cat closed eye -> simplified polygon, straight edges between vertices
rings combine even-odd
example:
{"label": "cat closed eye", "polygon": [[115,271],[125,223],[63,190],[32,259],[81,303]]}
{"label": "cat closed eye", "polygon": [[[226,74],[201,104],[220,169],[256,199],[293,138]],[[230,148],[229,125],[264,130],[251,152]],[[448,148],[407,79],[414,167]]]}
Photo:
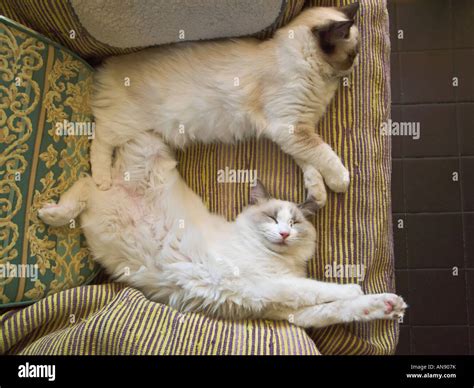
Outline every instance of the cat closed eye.
{"label": "cat closed eye", "polygon": [[266,215],[276,223],[278,223],[278,221],[275,217],[268,215]]}

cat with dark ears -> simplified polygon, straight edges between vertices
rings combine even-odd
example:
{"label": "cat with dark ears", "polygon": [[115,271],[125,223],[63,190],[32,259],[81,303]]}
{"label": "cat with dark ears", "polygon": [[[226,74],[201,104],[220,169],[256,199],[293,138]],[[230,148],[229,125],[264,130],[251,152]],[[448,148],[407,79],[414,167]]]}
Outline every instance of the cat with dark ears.
{"label": "cat with dark ears", "polygon": [[[327,200],[326,185],[335,192],[346,192],[350,183],[349,172],[333,149],[315,132],[315,126],[321,118],[337,90],[341,77],[349,75],[357,63],[359,43],[359,34],[354,18],[358,9],[358,2],[342,8],[316,7],[306,9],[287,25],[277,30],[272,38],[264,41],[251,38],[232,39],[208,42],[187,42],[144,50],[133,54],[109,58],[96,74],[91,104],[96,123],[95,137],[91,147],[92,178],[101,190],[108,190],[112,185],[111,170],[113,150],[148,129],[158,133],[171,148],[184,148],[194,142],[219,142],[228,143],[257,136],[264,136],[277,143],[284,152],[292,156],[303,171],[307,197],[316,202],[318,207],[324,206]],[[130,80],[125,86],[124,79]]]}

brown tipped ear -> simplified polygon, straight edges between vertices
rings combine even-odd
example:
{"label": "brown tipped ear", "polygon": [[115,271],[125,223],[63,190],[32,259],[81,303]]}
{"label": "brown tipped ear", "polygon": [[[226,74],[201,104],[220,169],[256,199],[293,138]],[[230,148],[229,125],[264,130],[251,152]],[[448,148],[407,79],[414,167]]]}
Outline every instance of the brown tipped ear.
{"label": "brown tipped ear", "polygon": [[323,36],[325,40],[334,43],[335,41],[348,38],[350,33],[350,29],[354,23],[353,19],[346,21],[341,21],[333,22],[323,27],[319,28],[319,34]]}
{"label": "brown tipped ear", "polygon": [[345,14],[348,18],[348,19],[352,20],[356,17],[355,16],[359,9],[359,2],[355,2],[347,6],[340,8],[340,11]]}
{"label": "brown tipped ear", "polygon": [[256,204],[269,199],[270,197],[269,193],[268,192],[265,187],[260,180],[257,179],[256,184],[254,187],[250,186],[249,204],[252,205]]}
{"label": "brown tipped ear", "polygon": [[334,51],[337,41],[349,38],[350,33],[350,29],[354,23],[353,19],[347,21],[343,21],[333,22],[326,26],[313,30],[313,33],[319,36],[320,44],[322,49],[325,53],[330,54]]}
{"label": "brown tipped ear", "polygon": [[310,217],[314,216],[317,210],[319,210],[319,207],[312,197],[310,197],[303,203],[298,205],[298,207],[301,211],[305,217]]}

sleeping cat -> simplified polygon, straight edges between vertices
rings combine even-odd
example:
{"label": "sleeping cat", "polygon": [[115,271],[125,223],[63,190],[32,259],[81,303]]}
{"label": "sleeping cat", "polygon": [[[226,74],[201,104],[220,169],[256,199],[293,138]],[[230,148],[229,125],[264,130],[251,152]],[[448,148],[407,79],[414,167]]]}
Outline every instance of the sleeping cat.
{"label": "sleeping cat", "polygon": [[199,197],[185,184],[176,168],[176,162],[169,148],[158,135],[151,132],[141,132],[136,138],[117,148],[112,173],[111,190],[100,191],[90,177],[81,178],[61,198],[58,204],[48,204],[39,210],[39,217],[48,224],[55,226],[65,225],[80,214],[81,224],[93,257],[117,280],[125,282],[141,290],[151,300],[167,304],[183,312],[201,312],[211,316],[230,319],[257,318],[288,320],[302,327],[322,327],[338,323],[379,319],[395,319],[403,315],[406,305],[401,297],[388,293],[363,295],[360,285],[352,284],[342,285],[306,279],[306,264],[315,251],[315,228],[305,217],[315,213],[317,206],[313,200],[300,205],[271,198],[261,183],[251,188],[249,206],[231,223],[222,217],[209,213]]}
{"label": "sleeping cat", "polygon": [[327,195],[324,182],[335,192],[346,192],[350,181],[348,172],[335,152],[315,132],[315,127],[335,93],[342,77],[350,74],[357,58],[359,47],[359,34],[353,20],[359,5],[355,3],[343,8],[318,7],[305,10],[290,23],[277,31],[272,39],[265,41],[249,38],[205,42],[183,43],[145,50],[134,54],[110,58],[96,74],[92,105],[96,123],[96,132],[91,151],[92,176],[100,189],[107,190],[111,184],[110,168],[114,148],[123,144],[144,130],[154,130],[173,148],[183,148],[195,140],[207,143],[216,141],[227,142],[262,135],[278,143],[283,151],[291,155],[302,169],[309,196],[320,207],[325,204]]}

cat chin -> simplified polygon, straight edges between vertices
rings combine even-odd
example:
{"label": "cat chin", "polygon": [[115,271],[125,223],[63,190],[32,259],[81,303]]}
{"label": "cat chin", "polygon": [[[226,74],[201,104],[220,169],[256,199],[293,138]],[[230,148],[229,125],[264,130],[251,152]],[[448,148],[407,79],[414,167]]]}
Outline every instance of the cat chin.
{"label": "cat chin", "polygon": [[278,241],[267,240],[269,244],[268,244],[270,249],[275,252],[281,253],[284,252],[293,247],[293,244],[283,241],[278,242]]}

